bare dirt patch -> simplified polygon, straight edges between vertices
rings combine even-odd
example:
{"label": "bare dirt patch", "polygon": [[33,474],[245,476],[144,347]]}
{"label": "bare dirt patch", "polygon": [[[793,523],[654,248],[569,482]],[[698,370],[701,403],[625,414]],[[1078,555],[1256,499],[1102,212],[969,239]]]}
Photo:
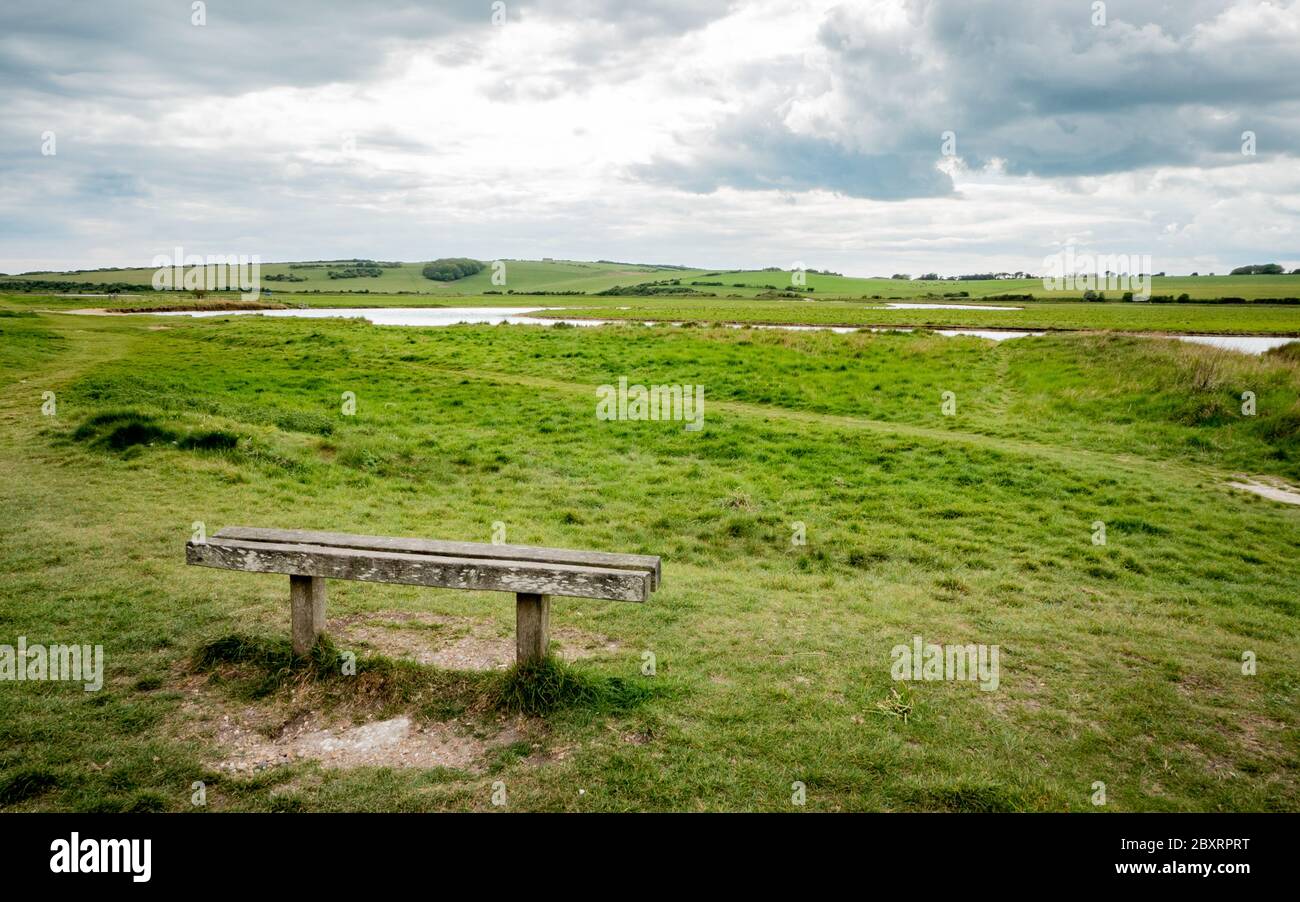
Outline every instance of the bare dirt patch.
{"label": "bare dirt patch", "polygon": [[182,688],[188,697],[183,707],[186,720],[185,734],[215,746],[214,768],[228,774],[245,775],[310,760],[325,768],[383,767],[425,769],[443,767],[481,774],[494,750],[523,741],[529,743],[539,761],[544,759],[538,726],[518,717],[502,717],[486,723],[469,721],[421,722],[407,715],[354,722],[340,716],[306,709],[292,700],[240,706],[229,701],[200,678],[192,678]]}
{"label": "bare dirt patch", "polygon": [[326,726],[312,716],[289,725],[277,736],[268,739],[235,719],[224,718],[216,738],[226,757],[217,765],[219,769],[235,773],[254,771],[307,759],[318,760],[322,766],[339,768],[367,766],[432,768],[443,767],[473,770],[488,748],[485,743],[472,737],[457,735],[449,725],[440,723],[417,726],[406,716],[352,726],[342,725]]}
{"label": "bare dirt patch", "polygon": [[[504,670],[513,663],[515,656],[514,627],[483,620],[421,612],[390,612],[360,614],[329,620],[327,630],[340,648],[358,645],[383,655],[454,670]],[[552,649],[562,659],[570,661],[620,650],[620,644],[608,638],[566,625],[551,629]]]}
{"label": "bare dirt patch", "polygon": [[1300,488],[1289,485],[1281,480],[1269,477],[1258,477],[1254,478],[1239,476],[1238,480],[1227,483],[1229,487],[1253,493],[1277,502],[1289,504],[1300,504]]}
{"label": "bare dirt patch", "polygon": [[[215,747],[216,769],[240,776],[310,760],[325,768],[383,767],[400,768],[449,768],[481,774],[498,749],[527,742],[526,760],[535,766],[564,758],[564,753],[545,749],[543,726],[526,718],[501,715],[485,720],[423,721],[406,713],[353,708],[322,713],[309,684],[294,687],[286,694],[254,703],[237,703],[201,675],[182,676],[180,689],[186,694],[184,734]],[[326,629],[338,648],[408,660],[449,670],[501,671],[515,661],[513,624],[423,612],[383,611],[357,614],[329,620]],[[566,626],[552,629],[553,650],[566,661],[617,651],[622,646],[609,638]]]}

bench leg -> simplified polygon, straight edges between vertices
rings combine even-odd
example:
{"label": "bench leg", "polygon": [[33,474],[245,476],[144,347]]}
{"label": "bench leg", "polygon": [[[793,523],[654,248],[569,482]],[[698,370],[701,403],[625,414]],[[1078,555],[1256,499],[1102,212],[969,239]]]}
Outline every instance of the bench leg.
{"label": "bench leg", "polygon": [[542,660],[546,655],[549,643],[549,614],[550,600],[547,595],[528,593],[516,593],[517,630],[517,664],[533,663]]}
{"label": "bench leg", "polygon": [[321,577],[290,575],[292,649],[295,655],[302,656],[309,654],[324,631],[327,593],[325,579]]}

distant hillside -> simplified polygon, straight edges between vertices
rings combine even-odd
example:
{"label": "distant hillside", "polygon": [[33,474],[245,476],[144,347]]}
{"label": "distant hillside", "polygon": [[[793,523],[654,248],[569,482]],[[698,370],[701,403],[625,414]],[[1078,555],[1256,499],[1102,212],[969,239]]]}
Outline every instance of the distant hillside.
{"label": "distant hillside", "polygon": [[[681,295],[768,299],[808,298],[922,299],[952,302],[1002,297],[1079,297],[1079,292],[1046,292],[1039,279],[936,280],[848,277],[812,270],[802,275],[802,284],[796,285],[789,270],[703,270],[664,265],[556,260],[504,260],[506,284],[493,285],[494,268],[490,260],[482,271],[450,281],[435,281],[422,275],[428,261],[398,262],[347,259],[262,264],[263,288],[278,294],[321,292],[333,295],[407,293],[449,298],[517,294],[542,298],[548,294]],[[1185,294],[1191,299],[1243,298],[1247,300],[1300,297],[1300,274],[1233,276],[1225,275],[1155,277],[1153,294],[1175,298]],[[86,285],[149,286],[154,270],[142,267],[54,273],[30,273],[6,277],[5,283],[45,282],[44,290],[84,291]],[[1109,291],[1107,300],[1118,300],[1122,292]],[[49,283],[78,283],[76,287],[61,288]]]}
{"label": "distant hillside", "polygon": [[[426,261],[376,264],[377,274],[353,274],[359,266],[373,261],[340,260],[273,263],[261,264],[263,286],[277,292],[312,292],[345,293],[354,292],[385,293],[410,292],[440,296],[478,295],[487,292],[573,291],[590,293],[652,280],[673,277],[687,278],[702,271],[672,267],[653,267],[630,264],[548,260],[542,261],[504,260],[506,285],[493,285],[491,260],[485,269],[473,275],[447,282],[439,282],[423,277]],[[11,279],[97,283],[150,284],[154,269],[143,267],[55,273],[27,273]]]}

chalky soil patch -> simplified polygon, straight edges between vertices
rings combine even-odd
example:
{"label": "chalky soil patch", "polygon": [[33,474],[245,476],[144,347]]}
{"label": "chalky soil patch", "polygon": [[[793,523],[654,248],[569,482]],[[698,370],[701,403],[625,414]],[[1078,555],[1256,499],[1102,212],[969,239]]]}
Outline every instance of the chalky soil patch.
{"label": "chalky soil patch", "polygon": [[[530,740],[531,730],[525,718],[501,716],[494,722],[424,722],[405,715],[359,722],[317,712],[305,700],[292,698],[260,704],[237,705],[207,684],[194,679],[186,688],[190,733],[217,747],[215,768],[228,774],[246,776],[274,768],[312,760],[328,770],[367,767],[412,768],[450,768],[476,774],[482,772],[495,750]],[[345,616],[327,621],[327,632],[340,650],[406,660],[450,670],[487,671],[506,670],[515,660],[515,638],[511,626],[480,619],[422,612],[380,611]],[[620,644],[609,638],[568,626],[552,629],[553,651],[567,661],[620,651]],[[540,753],[529,759],[535,764],[547,759]]]}
{"label": "chalky soil patch", "polygon": [[1281,480],[1269,477],[1253,478],[1242,476],[1237,479],[1226,484],[1230,487],[1253,493],[1277,502],[1300,505],[1300,488],[1289,485]]}
{"label": "chalky soil patch", "polygon": [[232,774],[246,774],[312,759],[325,768],[381,767],[398,768],[452,768],[477,773],[483,770],[483,759],[491,749],[518,741],[522,734],[511,725],[489,739],[477,738],[453,724],[439,722],[418,724],[406,716],[354,725],[329,724],[317,715],[305,715],[289,721],[273,736],[267,737],[254,726],[258,719],[256,712],[245,712],[244,716],[222,716],[215,739],[224,756],[216,768]]}
{"label": "chalky soil patch", "polygon": [[188,725],[185,733],[215,747],[213,766],[218,770],[235,776],[249,776],[269,769],[313,760],[329,770],[363,767],[414,768],[448,768],[481,774],[493,750],[529,739],[530,731],[525,719],[502,716],[492,723],[449,721],[422,722],[406,715],[357,723],[337,714],[326,714],[306,708],[297,699],[259,704],[236,705],[203,681],[192,679],[184,689],[188,697],[184,707]]}
{"label": "chalky soil patch", "polygon": [[[505,670],[514,662],[516,652],[514,626],[468,617],[457,617],[421,612],[388,611],[352,615],[327,621],[327,631],[341,650],[348,650],[354,645],[391,658],[406,659],[445,669],[480,671]],[[551,626],[552,652],[566,662],[619,651],[622,645],[610,638],[568,626]]]}

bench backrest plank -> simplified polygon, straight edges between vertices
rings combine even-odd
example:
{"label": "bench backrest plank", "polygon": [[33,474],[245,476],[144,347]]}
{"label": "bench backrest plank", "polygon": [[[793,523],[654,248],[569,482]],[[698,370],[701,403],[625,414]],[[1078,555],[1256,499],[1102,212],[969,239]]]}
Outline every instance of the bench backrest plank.
{"label": "bench backrest plank", "polygon": [[227,527],[218,531],[213,538],[286,544],[306,544],[332,548],[347,548],[370,551],[393,551],[471,559],[504,560],[592,567],[613,570],[626,570],[651,573],[651,592],[658,588],[661,576],[661,565],[659,556],[640,555],[516,545],[459,542],[397,537],[370,536],[332,532],[244,527]]}
{"label": "bench backrest plank", "polygon": [[[283,542],[234,538],[235,532],[286,535],[294,531],[271,531],[236,528],[222,530],[204,543],[187,543],[187,563],[236,570],[476,590],[499,591],[644,602],[657,585],[658,558],[654,568],[632,569],[532,560],[458,556],[442,553],[317,544],[297,541]],[[373,544],[388,541],[446,547],[474,543],[439,543],[407,539],[384,540],[380,537],[347,536],[342,538]],[[512,546],[480,546],[498,550]],[[549,552],[554,549],[532,549]]]}

